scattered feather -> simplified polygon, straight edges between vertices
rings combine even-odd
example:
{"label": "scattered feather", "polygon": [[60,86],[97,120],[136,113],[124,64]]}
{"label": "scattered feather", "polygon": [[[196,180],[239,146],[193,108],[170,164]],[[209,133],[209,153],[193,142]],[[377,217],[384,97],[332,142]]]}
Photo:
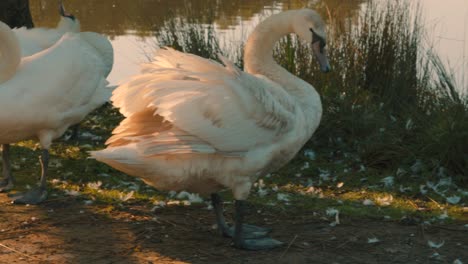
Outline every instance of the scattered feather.
{"label": "scattered feather", "polygon": [[319,174],[320,179],[324,181],[329,181],[330,179],[330,172],[327,170],[325,170],[319,169],[320,173]]}
{"label": "scattered feather", "polygon": [[264,197],[268,194],[268,190],[266,189],[259,188],[257,192],[260,197]]}
{"label": "scattered feather", "polygon": [[398,176],[403,176],[407,174],[407,171],[406,170],[402,168],[398,168],[396,174]]}
{"label": "scattered feather", "polygon": [[124,193],[120,193],[119,196],[120,200],[124,202],[128,201],[128,200],[133,198],[134,194],[134,191],[132,191],[126,194]]}
{"label": "scattered feather", "polygon": [[93,141],[97,141],[102,140],[102,136],[98,136],[93,134],[89,132],[84,132],[80,134],[80,137],[84,139],[91,139]]}
{"label": "scattered feather", "polygon": [[337,188],[340,188],[344,186],[344,182],[338,182],[337,184]]}
{"label": "scattered feather", "polygon": [[426,185],[420,185],[420,193],[424,195],[425,194],[427,194],[428,190],[427,191]]}
{"label": "scattered feather", "polygon": [[368,199],[366,199],[363,201],[363,205],[370,206],[374,205],[375,204],[372,200]]}
{"label": "scattered feather", "polygon": [[366,167],[365,166],[361,164],[360,167],[359,172],[365,172],[366,171]]}
{"label": "scattered feather", "polygon": [[458,204],[460,202],[461,198],[462,197],[456,196],[450,196],[452,197],[447,197],[446,199],[448,203],[453,204]]}
{"label": "scattered feather", "polygon": [[310,168],[310,166],[309,162],[306,161],[301,168],[301,170],[305,170]]}
{"label": "scattered feather", "polygon": [[368,244],[372,244],[380,242],[380,240],[378,238],[374,237],[372,238],[368,238]]}
{"label": "scattered feather", "polygon": [[304,155],[311,160],[315,160],[316,158],[316,154],[313,150],[309,149],[307,149],[304,151]]}
{"label": "scattered feather", "polygon": [[393,196],[391,195],[386,195],[382,197],[377,197],[376,199],[376,203],[381,206],[389,206],[393,201]]}
{"label": "scattered feather", "polygon": [[393,176],[389,176],[384,178],[380,181],[383,183],[384,183],[385,188],[389,188],[393,187],[394,183],[394,178]]}
{"label": "scattered feather", "polygon": [[422,161],[420,160],[416,160],[414,164],[411,167],[411,171],[416,174],[420,173],[422,171],[423,165]]}
{"label": "scattered feather", "polygon": [[277,196],[277,200],[287,202],[291,201],[289,199],[289,195],[287,194],[282,193],[278,193]]}
{"label": "scattered feather", "polygon": [[66,195],[72,196],[77,197],[75,196],[79,196],[82,194],[78,191],[74,190],[66,190],[64,191]]}
{"label": "scattered feather", "polygon": [[439,243],[434,242],[430,240],[429,239],[427,243],[431,248],[435,248],[437,249],[442,247],[445,243],[445,241],[443,241]]}
{"label": "scattered feather", "polygon": [[404,187],[401,185],[400,184],[399,191],[402,193],[409,192],[413,189],[410,187]]}
{"label": "scattered feather", "polygon": [[176,198],[179,199],[185,199],[189,201],[191,203],[202,203],[203,201],[203,199],[198,195],[200,194],[185,192],[187,191],[181,191],[180,193],[176,195]]}
{"label": "scattered feather", "polygon": [[167,205],[166,202],[162,201],[157,201],[153,203],[154,207],[150,210],[153,212],[158,209],[165,207]]}
{"label": "scattered feather", "polygon": [[443,220],[450,218],[449,217],[446,210],[445,212],[444,210],[444,213],[438,216],[438,219]]}
{"label": "scattered feather", "polygon": [[406,130],[411,130],[413,127],[413,122],[411,118],[410,117],[407,121],[405,126]]}
{"label": "scattered feather", "polygon": [[442,260],[442,256],[438,253],[436,252],[434,253],[429,257],[437,260]]}
{"label": "scattered feather", "polygon": [[102,186],[102,182],[100,181],[96,181],[98,182],[90,182],[86,185],[91,189],[98,190]]}
{"label": "scattered feather", "polygon": [[326,212],[327,216],[333,217],[334,216],[335,218],[334,222],[330,223],[330,226],[335,226],[339,224],[340,224],[339,214],[339,210],[338,210],[334,208],[327,208]]}

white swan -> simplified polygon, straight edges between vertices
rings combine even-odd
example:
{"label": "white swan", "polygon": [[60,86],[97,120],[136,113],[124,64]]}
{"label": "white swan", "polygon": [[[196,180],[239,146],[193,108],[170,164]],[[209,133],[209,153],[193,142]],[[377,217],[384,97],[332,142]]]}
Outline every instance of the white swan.
{"label": "white swan", "polygon": [[[144,66],[142,73],[116,89],[111,99],[114,104],[126,118],[120,124],[113,132],[113,136],[105,143],[109,146],[104,150],[92,152],[92,157],[128,174],[142,178],[145,182],[161,190],[186,190],[203,194],[211,194],[220,230],[226,235],[233,236],[235,247],[250,249],[262,249],[275,247],[283,243],[266,237],[269,230],[242,224],[244,205],[253,184],[259,176],[275,170],[290,161],[311,136],[319,124],[323,112],[319,95],[313,87],[276,64],[272,56],[273,45],[283,36],[292,33],[311,43],[323,71],[328,71],[329,67],[324,48],[326,39],[325,26],[319,15],[314,10],[304,9],[283,12],[270,17],[258,25],[249,38],[245,48],[245,73],[223,57],[224,66],[197,56],[183,53],[170,49],[162,49],[157,52],[153,62]],[[220,199],[216,192],[224,188],[230,188],[236,200],[236,217],[234,231],[227,226],[223,218]]]}
{"label": "white swan", "polygon": [[59,12],[61,16],[60,20],[56,28],[33,28],[29,29],[25,27],[17,28],[13,29],[13,31],[16,35],[20,43],[21,53],[23,57],[29,56],[50,47],[58,41],[65,33],[70,32],[80,32],[81,27],[79,20],[75,18],[72,14],[67,13],[63,5],[63,3],[61,0],[59,8]]}
{"label": "white swan", "polygon": [[[20,46],[17,37],[7,25],[0,22],[0,144],[8,144],[31,138],[38,139],[42,148],[41,162],[42,168],[40,187],[16,197],[15,202],[35,204],[43,201],[46,197],[46,183],[48,156],[48,150],[53,140],[61,135],[71,125],[79,122],[90,112],[107,101],[110,96],[111,89],[106,88],[107,84],[106,77],[112,68],[113,56],[112,46],[107,38],[91,32],[77,33],[66,33],[56,44],[45,50],[28,57],[21,58]],[[2,152],[4,178],[0,186],[7,186],[12,185],[13,181],[11,174],[8,151],[8,147]]]}

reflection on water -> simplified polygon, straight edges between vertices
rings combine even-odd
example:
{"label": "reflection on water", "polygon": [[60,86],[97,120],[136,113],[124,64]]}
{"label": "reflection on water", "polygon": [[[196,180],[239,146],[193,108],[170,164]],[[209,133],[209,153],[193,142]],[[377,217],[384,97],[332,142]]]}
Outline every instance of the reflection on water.
{"label": "reflection on water", "polygon": [[[214,23],[222,29],[230,28],[250,19],[265,10],[290,9],[295,9],[307,6],[314,6],[326,16],[326,6],[332,10],[355,11],[359,10],[359,4],[364,0],[347,0],[344,5],[341,0],[318,1],[290,0],[277,1],[269,0],[166,0],[86,0],[72,1],[68,0],[64,2],[68,11],[80,19],[84,30],[94,31],[113,36],[124,35],[132,33],[142,36],[149,36],[153,31],[158,29],[164,22],[173,17],[194,18],[200,23]],[[31,10],[35,23],[39,26],[53,26],[58,22],[57,7],[57,0],[37,0],[31,2]]]}
{"label": "reflection on water", "polygon": [[[115,52],[115,61],[114,68],[109,78],[112,84],[118,83],[139,71],[138,64],[147,59],[143,51],[149,52],[154,45],[153,32],[163,26],[165,21],[175,17],[183,18],[200,23],[214,23],[221,32],[238,41],[246,37],[245,31],[249,31],[246,27],[250,26],[250,21],[256,22],[269,13],[282,10],[302,8],[307,6],[317,9],[326,20],[331,14],[335,17],[348,17],[356,15],[360,9],[360,4],[365,0],[347,0],[344,5],[342,0],[314,0],[310,1],[298,0],[285,0],[279,1],[269,0],[137,0],[65,0],[66,10],[74,15],[81,21],[83,31],[94,31],[108,35],[112,40]],[[54,27],[59,20],[57,0],[36,0],[30,2],[32,15],[36,26]]]}
{"label": "reflection on water", "polygon": [[[245,37],[251,23],[256,23],[263,17],[272,12],[289,9],[295,9],[305,7],[312,7],[320,12],[325,20],[355,18],[365,0],[250,0],[98,0],[65,0],[65,5],[68,11],[81,20],[83,30],[99,32],[108,35],[112,39],[116,55],[116,63],[110,77],[111,82],[116,83],[126,77],[138,72],[138,64],[146,59],[141,47],[155,45],[151,34],[160,28],[167,20],[175,17],[187,19],[205,24],[212,23],[229,38],[238,41]],[[432,34],[431,39],[439,44],[438,50],[444,58],[448,58],[454,63],[450,64],[458,69],[460,77],[468,67],[468,24],[468,0],[424,0],[422,2],[429,31],[433,31],[434,26],[439,26],[439,31]],[[58,21],[58,0],[37,0],[30,1],[32,15],[36,26],[54,27]],[[243,31],[242,35],[237,33]]]}

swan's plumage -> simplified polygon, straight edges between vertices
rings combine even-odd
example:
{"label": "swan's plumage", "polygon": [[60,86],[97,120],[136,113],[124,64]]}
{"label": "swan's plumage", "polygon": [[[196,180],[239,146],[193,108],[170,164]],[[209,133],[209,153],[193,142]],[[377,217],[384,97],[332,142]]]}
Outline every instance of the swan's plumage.
{"label": "swan's plumage", "polygon": [[[0,143],[4,144],[15,142],[33,137],[39,138],[44,148],[48,148],[51,140],[58,137],[71,125],[80,121],[91,111],[107,101],[112,90],[107,88],[106,74],[111,65],[106,64],[100,56],[100,52],[95,49],[96,43],[89,43],[87,37],[82,38],[82,33],[66,33],[59,41],[47,49],[28,57],[22,58],[20,64],[17,68],[14,76],[0,85]],[[106,37],[95,37],[99,42],[108,42]]]}
{"label": "swan's plumage", "polygon": [[[316,35],[320,38],[319,46],[324,47],[326,38],[323,22],[314,10],[294,10],[272,16],[257,26],[247,42],[245,57],[246,72],[241,71],[225,58],[220,57],[224,65],[193,55],[183,53],[170,49],[159,49],[152,63],[145,64],[141,73],[116,89],[111,99],[113,103],[125,117],[106,144],[107,149],[91,152],[92,157],[128,174],[139,177],[149,184],[164,190],[184,190],[211,195],[219,229],[223,234],[232,236],[236,247],[251,249],[266,249],[280,246],[281,242],[268,238],[266,229],[252,227],[250,232],[243,224],[244,201],[248,196],[255,180],[260,176],[277,169],[290,161],[318,127],[322,112],[320,97],[312,86],[289,73],[273,61],[272,54],[273,45],[284,35],[295,32],[309,41],[316,43]],[[236,201],[235,231],[231,232],[223,219],[219,196],[215,193],[223,188],[230,188]],[[324,48],[319,51],[323,70],[330,70]]]}
{"label": "swan's plumage", "polygon": [[70,32],[80,32],[80,22],[76,19],[72,19],[68,17],[64,17],[62,16],[56,28],[29,28],[24,27],[12,29],[19,41],[22,54],[23,57],[31,55],[41,51],[50,47],[58,41],[65,33]]}
{"label": "swan's plumage", "polygon": [[[162,155],[170,153],[223,153],[227,155],[245,153],[254,147],[268,144],[287,133],[294,127],[295,104],[292,98],[276,84],[261,76],[254,76],[241,71],[224,58],[225,66],[193,55],[183,53],[170,49],[160,49],[153,62],[145,66],[144,73],[116,90],[111,99],[116,107],[120,108],[123,115],[129,117],[152,109],[153,114],[162,117],[172,128],[154,137],[151,142],[153,151],[145,150],[146,155]],[[127,133],[121,132],[122,126],[108,143],[115,141],[122,137],[126,138]],[[156,130],[160,130],[160,121],[152,122]],[[123,127],[133,127],[138,122],[125,123]],[[175,129],[179,130],[172,136],[167,135]],[[170,144],[158,145],[169,140]],[[180,135],[183,130],[186,135]]]}
{"label": "swan's plumage", "polygon": [[115,90],[111,100],[126,118],[121,123],[113,132],[113,136],[105,143],[109,146],[104,150],[92,152],[93,157],[131,175],[139,177],[151,185],[164,190],[185,190],[207,194],[215,192],[222,188],[230,188],[237,200],[245,200],[253,183],[259,176],[279,168],[291,159],[310,137],[318,126],[322,112],[320,97],[311,85],[292,75],[275,63],[271,55],[271,50],[278,39],[295,30],[310,33],[309,41],[313,40],[311,28],[316,32],[325,32],[323,22],[314,10],[294,10],[273,16],[261,23],[247,41],[245,62],[249,68],[247,72],[241,71],[225,58],[220,57],[224,65],[193,55],[180,52],[168,48],[158,50],[152,62],[144,65],[141,73]]}

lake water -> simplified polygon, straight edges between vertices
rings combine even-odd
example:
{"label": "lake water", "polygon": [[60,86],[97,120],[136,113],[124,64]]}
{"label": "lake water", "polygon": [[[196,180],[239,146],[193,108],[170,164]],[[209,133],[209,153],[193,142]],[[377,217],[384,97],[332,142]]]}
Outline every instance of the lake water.
{"label": "lake water", "polygon": [[[152,51],[156,45],[153,32],[159,29],[169,19],[174,17],[187,18],[196,18],[199,23],[213,23],[220,34],[225,35],[226,41],[241,41],[246,38],[253,25],[269,14],[283,10],[301,8],[307,5],[316,9],[323,14],[327,15],[327,9],[337,16],[356,16],[362,8],[366,1],[362,0],[314,0],[310,1],[296,0],[273,1],[268,0],[123,0],[66,0],[65,5],[68,11],[76,16],[81,22],[83,31],[94,31],[108,35],[111,39],[115,50],[115,62],[114,69],[109,77],[110,81],[115,84],[138,72],[140,63],[147,60],[146,55]],[[428,42],[433,43],[438,53],[454,68],[458,82],[468,85],[468,0],[422,0],[422,4],[425,20],[425,26],[428,32]],[[57,11],[57,0],[36,0],[31,2],[31,10],[36,26],[42,26],[51,27],[55,26],[59,18]],[[210,17],[214,17],[214,21],[210,21]]]}

